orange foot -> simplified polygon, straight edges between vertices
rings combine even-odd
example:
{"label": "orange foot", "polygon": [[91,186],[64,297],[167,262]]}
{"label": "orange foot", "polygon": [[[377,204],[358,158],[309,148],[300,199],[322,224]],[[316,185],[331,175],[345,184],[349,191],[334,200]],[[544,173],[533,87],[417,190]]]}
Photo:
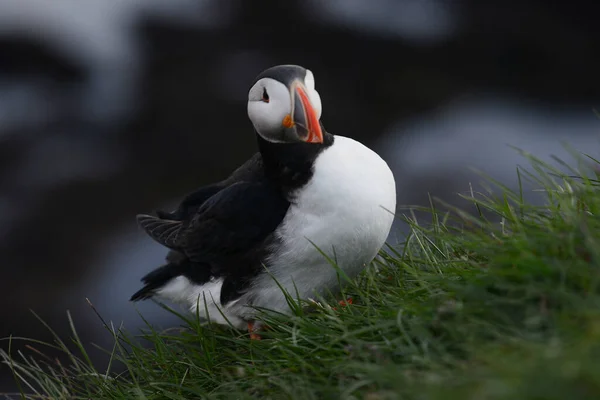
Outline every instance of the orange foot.
{"label": "orange foot", "polygon": [[[348,300],[342,300],[337,303],[342,307],[344,307],[353,304],[353,299],[351,298],[346,299]],[[334,307],[331,309],[336,310],[337,310],[337,307]]]}
{"label": "orange foot", "polygon": [[344,300],[339,301],[339,304],[343,307],[353,304],[353,300],[352,298],[348,298],[348,299],[344,301]]}
{"label": "orange foot", "polygon": [[254,330],[258,330],[253,322],[248,322],[247,327],[248,325],[248,331],[250,334],[250,339],[253,340],[260,340],[262,339],[260,335],[254,332],[256,331]]}

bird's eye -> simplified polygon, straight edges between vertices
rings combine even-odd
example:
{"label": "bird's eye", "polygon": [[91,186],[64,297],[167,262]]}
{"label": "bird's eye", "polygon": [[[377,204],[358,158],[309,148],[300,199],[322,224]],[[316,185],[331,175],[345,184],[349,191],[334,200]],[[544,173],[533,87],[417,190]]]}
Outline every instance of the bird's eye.
{"label": "bird's eye", "polygon": [[264,88],[263,90],[262,99],[260,99],[264,102],[268,103],[269,101],[269,96],[266,90],[266,88]]}

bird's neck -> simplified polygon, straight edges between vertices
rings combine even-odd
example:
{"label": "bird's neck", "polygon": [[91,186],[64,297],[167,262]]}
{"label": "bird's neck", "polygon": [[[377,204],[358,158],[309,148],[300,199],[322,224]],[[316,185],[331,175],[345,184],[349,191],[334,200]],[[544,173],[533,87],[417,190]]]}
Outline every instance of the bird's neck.
{"label": "bird's neck", "polygon": [[333,144],[334,136],[327,132],[322,128],[324,141],[322,144],[306,143],[273,143],[264,139],[256,133],[259,150],[262,156],[265,172],[268,178],[278,185],[286,194],[300,188],[308,182],[312,176],[314,163],[320,153]]}

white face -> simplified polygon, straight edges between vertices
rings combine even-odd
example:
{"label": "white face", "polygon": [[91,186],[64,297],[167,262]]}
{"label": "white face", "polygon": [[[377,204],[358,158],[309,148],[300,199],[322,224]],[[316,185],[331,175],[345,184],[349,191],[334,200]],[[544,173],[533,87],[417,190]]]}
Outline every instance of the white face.
{"label": "white face", "polygon": [[[287,87],[282,83],[270,78],[263,78],[256,82],[254,86],[250,89],[248,97],[248,115],[256,130],[263,138],[272,142],[283,142],[284,135],[282,133],[285,129],[283,122],[287,115],[293,115],[293,97]],[[308,69],[304,80],[304,84],[311,103],[317,114],[317,118],[320,119],[322,110],[321,101],[319,94],[315,89],[314,75]]]}

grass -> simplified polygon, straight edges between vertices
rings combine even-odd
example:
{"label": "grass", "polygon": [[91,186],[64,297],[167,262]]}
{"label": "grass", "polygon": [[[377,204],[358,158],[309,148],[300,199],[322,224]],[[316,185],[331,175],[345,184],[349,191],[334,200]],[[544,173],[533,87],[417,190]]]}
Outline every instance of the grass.
{"label": "grass", "polygon": [[[519,181],[530,180],[544,188],[547,203],[541,207],[524,203],[522,190],[514,192],[491,180],[492,193],[471,193],[466,197],[473,205],[473,213],[455,209],[443,213],[437,205],[428,209],[433,221],[423,225],[408,211],[404,217],[412,229],[402,246],[386,248],[365,273],[347,286],[342,298],[351,297],[354,304],[342,306],[332,299],[309,304],[306,310],[294,301],[296,314],[290,318],[265,312],[262,317],[272,328],[264,333],[262,341],[250,341],[246,332],[202,324],[196,316],[181,315],[181,328],[159,332],[151,326],[138,336],[105,322],[106,329],[114,336],[114,347],[106,350],[110,366],[101,372],[93,366],[72,322],[72,337],[66,341],[56,336],[54,344],[11,338],[9,351],[1,355],[11,368],[25,399],[182,399],[199,398],[332,399],[596,399],[600,398],[600,185],[593,173],[577,169],[565,174],[525,153],[532,168],[517,170]],[[58,362],[43,355],[45,346],[58,349],[68,356],[68,362]]]}

